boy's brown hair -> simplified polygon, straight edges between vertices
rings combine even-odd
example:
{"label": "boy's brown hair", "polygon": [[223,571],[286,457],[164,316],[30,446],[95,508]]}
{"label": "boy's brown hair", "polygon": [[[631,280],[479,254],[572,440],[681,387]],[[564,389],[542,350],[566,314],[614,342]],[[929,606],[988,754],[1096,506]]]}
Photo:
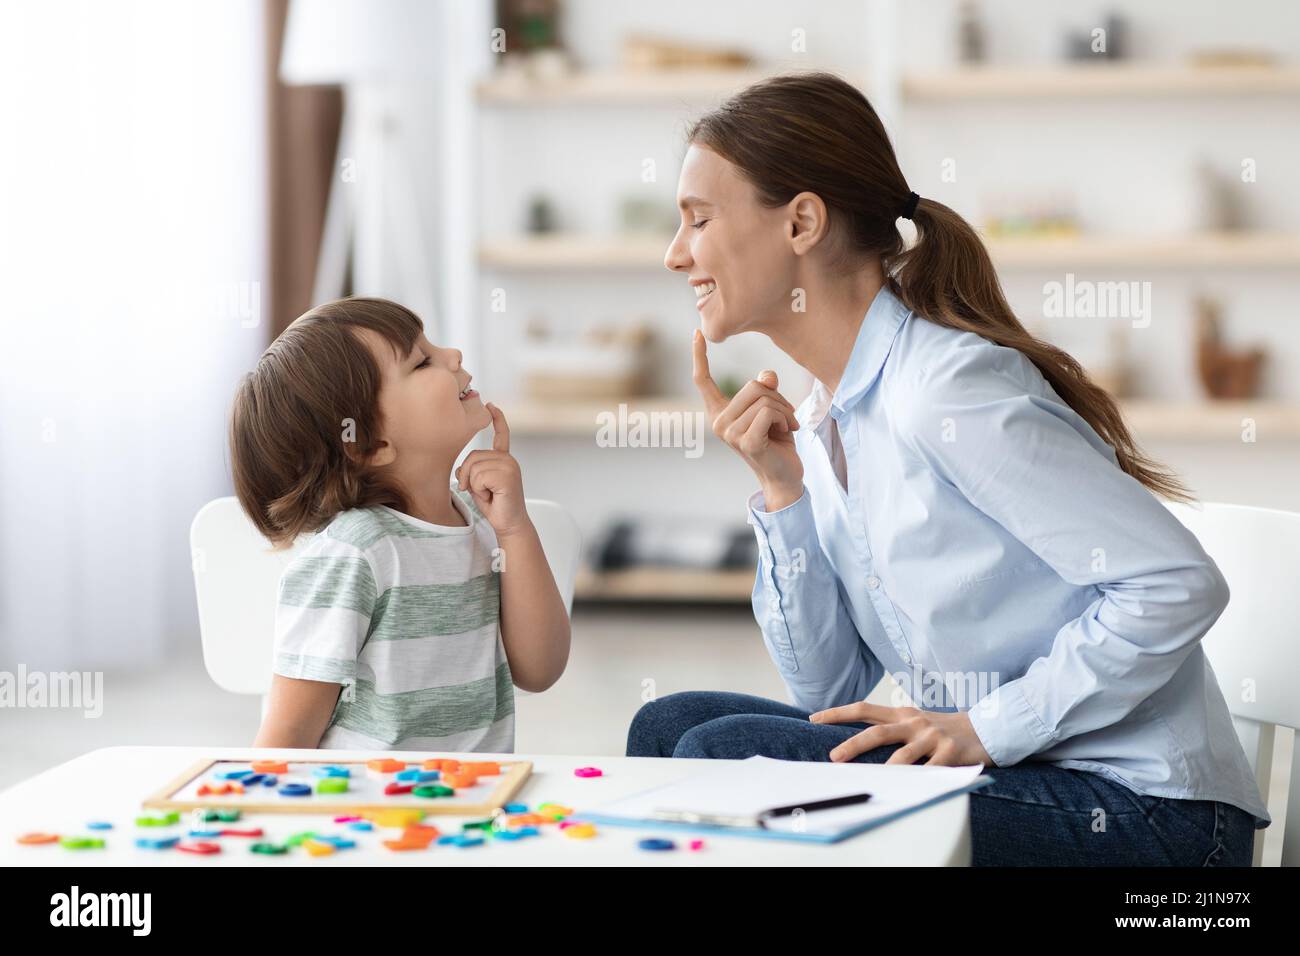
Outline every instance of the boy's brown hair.
{"label": "boy's brown hair", "polygon": [[230,423],[231,466],[236,494],[247,516],[278,550],[289,546],[300,533],[318,530],[343,510],[379,505],[408,510],[401,488],[367,464],[379,437],[378,397],[383,373],[358,329],[371,329],[392,345],[399,358],[408,355],[423,327],[421,320],[407,308],[385,299],[352,297],[325,303],[297,318],[270,346],[237,387]]}

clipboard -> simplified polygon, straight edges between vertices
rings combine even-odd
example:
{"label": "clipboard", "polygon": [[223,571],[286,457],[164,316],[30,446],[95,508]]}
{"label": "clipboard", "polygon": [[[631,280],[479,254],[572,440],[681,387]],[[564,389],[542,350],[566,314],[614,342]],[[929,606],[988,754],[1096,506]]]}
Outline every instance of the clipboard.
{"label": "clipboard", "polygon": [[[962,794],[972,792],[994,782],[979,766],[964,768],[871,764],[786,761],[760,757],[735,762],[587,810],[581,808],[573,817],[597,824],[715,835],[833,844]],[[872,801],[793,818],[776,827],[749,827],[658,819],[648,809],[657,808],[717,814],[729,799],[760,801],[769,806],[792,801],[785,799],[791,793],[802,793],[809,802],[866,790],[873,794]],[[694,808],[680,802],[698,800]]]}

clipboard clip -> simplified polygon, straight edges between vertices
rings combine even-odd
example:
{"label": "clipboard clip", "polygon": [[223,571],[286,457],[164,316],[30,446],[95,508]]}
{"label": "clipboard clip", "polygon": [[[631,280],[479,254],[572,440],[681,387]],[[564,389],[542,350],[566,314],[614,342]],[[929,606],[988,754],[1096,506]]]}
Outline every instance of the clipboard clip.
{"label": "clipboard clip", "polygon": [[649,819],[659,821],[734,828],[766,829],[769,820],[785,816],[790,816],[799,811],[810,812],[864,803],[870,800],[873,795],[867,792],[798,804],[765,809],[756,815],[721,814],[681,810],[658,809],[651,813]]}

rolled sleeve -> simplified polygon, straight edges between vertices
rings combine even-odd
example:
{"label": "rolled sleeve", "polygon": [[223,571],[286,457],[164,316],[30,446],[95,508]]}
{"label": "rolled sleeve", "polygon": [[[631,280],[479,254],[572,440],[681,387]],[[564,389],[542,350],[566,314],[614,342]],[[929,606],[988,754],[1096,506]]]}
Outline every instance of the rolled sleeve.
{"label": "rolled sleeve", "polygon": [[806,489],[798,501],[778,511],[767,513],[761,491],[750,497],[748,522],[754,527],[759,549],[759,561],[752,598],[754,613],[769,652],[796,706],[811,712],[864,699],[883,675],[884,669],[863,642],[842,601],[838,578],[821,548],[809,495]]}
{"label": "rolled sleeve", "polygon": [[1001,347],[960,348],[944,367],[930,370],[907,422],[910,445],[932,470],[1072,584],[1094,586],[1098,597],[1080,615],[1044,638],[1044,654],[1031,661],[1024,673],[998,686],[969,710],[972,727],[997,766],[1013,765],[1054,743],[1118,722],[1170,680],[1226,606],[1229,594],[1222,575],[1191,533],[1144,486],[1117,465],[1113,450],[1077,415],[1052,394]]}
{"label": "rolled sleeve", "polygon": [[974,731],[994,764],[999,767],[1013,766],[1032,754],[1047,748],[1055,738],[1026,699],[1020,682],[1014,681],[996,689],[969,709],[968,715]]}

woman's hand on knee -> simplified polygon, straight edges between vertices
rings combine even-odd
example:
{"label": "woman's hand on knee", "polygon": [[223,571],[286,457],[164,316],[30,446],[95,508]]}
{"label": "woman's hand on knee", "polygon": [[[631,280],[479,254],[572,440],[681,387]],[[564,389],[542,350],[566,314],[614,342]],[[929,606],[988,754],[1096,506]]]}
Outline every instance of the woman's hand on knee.
{"label": "woman's hand on knee", "polygon": [[868,722],[873,725],[846,740],[830,751],[830,759],[835,762],[848,761],[879,746],[897,743],[903,745],[884,762],[888,764],[913,764],[925,758],[930,766],[965,766],[974,765],[995,766],[975,732],[966,712],[942,713],[924,711],[911,707],[889,707],[864,701],[813,713],[809,718],[811,722],[824,724]]}
{"label": "woman's hand on knee", "polygon": [[777,391],[777,375],[768,369],[749,382],[729,402],[711,377],[707,355],[707,346],[703,335],[697,330],[694,337],[694,380],[712,420],[714,433],[741,456],[754,472],[762,487],[767,511],[774,511],[796,502],[803,495],[803,466],[795,449],[793,432],[799,428],[793,405]]}

